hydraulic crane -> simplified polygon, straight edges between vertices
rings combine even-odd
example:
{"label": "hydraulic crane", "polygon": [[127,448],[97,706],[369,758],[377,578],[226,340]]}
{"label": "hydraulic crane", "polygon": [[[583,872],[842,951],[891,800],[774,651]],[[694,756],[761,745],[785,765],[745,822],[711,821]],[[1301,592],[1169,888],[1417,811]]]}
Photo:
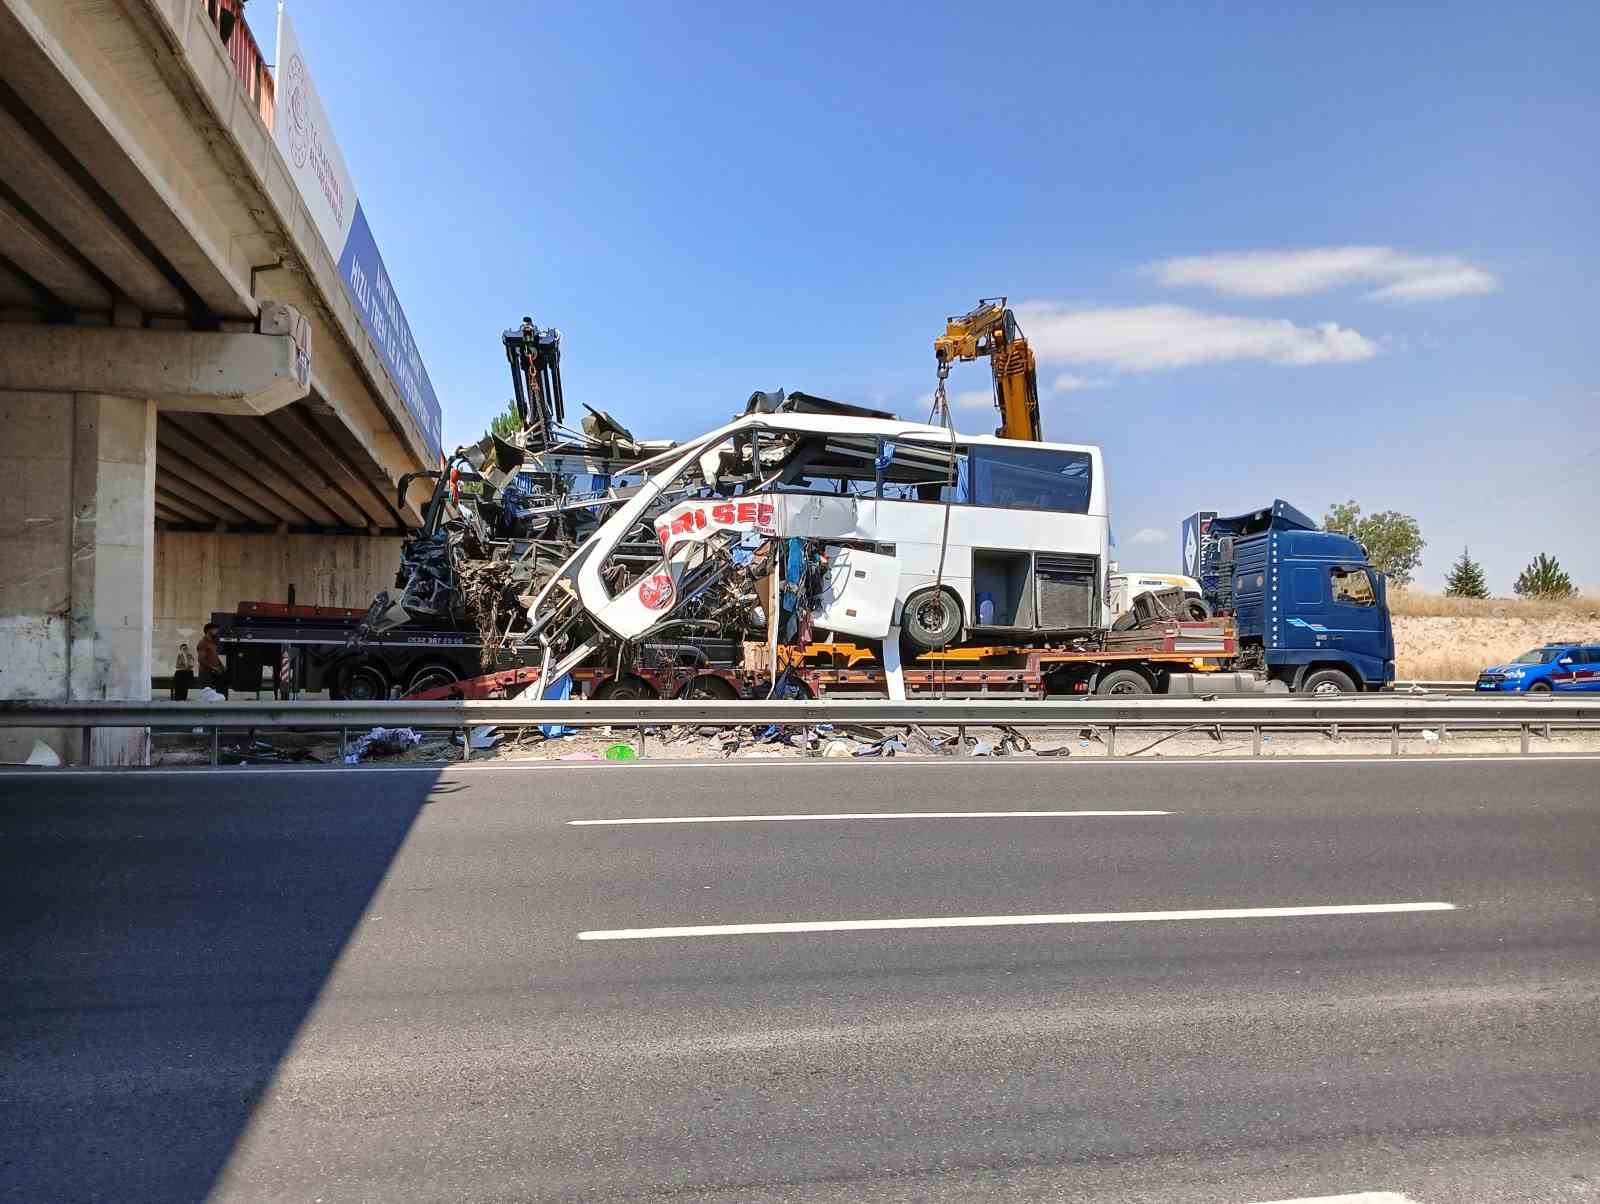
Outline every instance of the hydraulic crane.
{"label": "hydraulic crane", "polygon": [[556,427],[565,421],[564,402],[560,371],[560,332],[552,327],[541,329],[535,326],[529,317],[524,317],[521,326],[505,331],[502,338],[513,379],[515,402],[526,436],[525,446],[530,451],[541,450],[557,441]]}
{"label": "hydraulic crane", "polygon": [[938,366],[938,386],[935,403],[939,418],[948,426],[949,418],[944,385],[952,363],[987,356],[991,363],[995,404],[1001,418],[996,434],[1003,438],[1038,441],[1042,438],[1035,356],[1004,297],[981,299],[976,309],[962,316],[948,317],[946,333],[935,341],[935,353]]}

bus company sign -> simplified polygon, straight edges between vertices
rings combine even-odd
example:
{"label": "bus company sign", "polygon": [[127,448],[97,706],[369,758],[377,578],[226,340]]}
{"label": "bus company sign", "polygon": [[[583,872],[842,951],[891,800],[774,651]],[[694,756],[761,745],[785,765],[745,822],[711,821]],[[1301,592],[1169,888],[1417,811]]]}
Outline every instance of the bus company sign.
{"label": "bus company sign", "polygon": [[765,535],[775,535],[775,509],[771,501],[761,500],[719,502],[701,500],[687,502],[663,514],[656,522],[656,534],[665,554],[674,545],[684,542],[702,542],[717,532],[733,530],[752,530]]}

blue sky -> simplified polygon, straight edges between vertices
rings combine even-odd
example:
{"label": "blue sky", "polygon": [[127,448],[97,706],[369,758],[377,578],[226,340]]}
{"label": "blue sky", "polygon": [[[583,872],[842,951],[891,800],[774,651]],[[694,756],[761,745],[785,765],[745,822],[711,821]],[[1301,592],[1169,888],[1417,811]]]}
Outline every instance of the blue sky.
{"label": "blue sky", "polygon": [[[1239,512],[1281,495],[1314,515],[1341,499],[1414,513],[1429,544],[1419,579],[1434,587],[1467,543],[1500,594],[1536,551],[1554,553],[1582,586],[1600,590],[1600,304],[1598,6],[1353,6],[1309,14],[1274,5],[1083,6],[636,4],[371,5],[290,0],[290,14],[442,404],[447,446],[474,439],[510,393],[498,333],[525,315],[563,330],[567,397],[609,409],[642,436],[686,436],[725,420],[752,390],[786,387],[925,416],[942,319],[989,295],[1008,294],[1040,356],[1046,437],[1104,447],[1122,563],[1130,567],[1176,568],[1178,522],[1193,509]],[[962,430],[991,430],[985,366],[953,373]],[[248,14],[270,59],[275,10],[258,0]]]}

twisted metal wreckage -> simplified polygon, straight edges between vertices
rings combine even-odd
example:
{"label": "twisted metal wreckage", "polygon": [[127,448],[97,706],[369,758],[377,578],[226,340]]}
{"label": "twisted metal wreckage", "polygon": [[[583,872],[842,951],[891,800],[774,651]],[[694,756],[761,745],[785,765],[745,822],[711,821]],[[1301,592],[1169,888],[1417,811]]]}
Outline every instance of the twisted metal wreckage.
{"label": "twisted metal wreckage", "polygon": [[507,440],[491,435],[426,475],[436,483],[422,526],[406,543],[394,593],[375,598],[361,635],[408,623],[452,622],[477,628],[485,676],[425,691],[417,697],[564,696],[568,689],[598,698],[779,696],[821,692],[817,664],[871,669],[874,687],[897,699],[913,687],[963,685],[951,662],[972,666],[972,683],[1010,682],[1026,693],[1084,692],[1104,679],[1108,660],[1136,655],[1126,627],[1138,627],[1138,657],[1165,657],[1177,669],[1196,656],[1233,654],[1232,628],[1183,623],[1181,610],[1146,604],[1134,621],[1108,621],[1110,536],[1105,477],[1098,447],[957,433],[947,424],[920,423],[802,393],[754,393],[734,420],[683,444],[640,441],[608,415],[591,409],[577,432],[566,427],[559,369],[560,335],[525,321],[504,335],[521,429]]}

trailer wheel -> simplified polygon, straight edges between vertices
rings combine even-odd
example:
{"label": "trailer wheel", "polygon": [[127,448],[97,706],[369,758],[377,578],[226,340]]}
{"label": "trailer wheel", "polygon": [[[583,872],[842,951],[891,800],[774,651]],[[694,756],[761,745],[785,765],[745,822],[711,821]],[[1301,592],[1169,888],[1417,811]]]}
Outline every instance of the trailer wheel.
{"label": "trailer wheel", "polygon": [[385,672],[373,662],[359,662],[342,670],[337,680],[337,692],[329,691],[334,696],[343,700],[366,702],[386,700],[390,684]]}
{"label": "trailer wheel", "polygon": [[413,695],[423,691],[453,684],[461,679],[455,670],[449,666],[440,664],[429,664],[421,667],[413,673],[406,690],[406,695]]}
{"label": "trailer wheel", "polygon": [[1138,671],[1129,669],[1117,669],[1101,676],[1095,685],[1095,694],[1113,696],[1152,695],[1154,690],[1150,680]]}
{"label": "trailer wheel", "polygon": [[960,601],[950,589],[925,589],[908,598],[903,609],[903,633],[906,641],[920,653],[940,650],[957,641],[962,631],[963,619]]}
{"label": "trailer wheel", "polygon": [[1182,612],[1187,620],[1195,622],[1202,622],[1211,618],[1213,613],[1211,607],[1204,599],[1196,598],[1186,598],[1182,607]]}

